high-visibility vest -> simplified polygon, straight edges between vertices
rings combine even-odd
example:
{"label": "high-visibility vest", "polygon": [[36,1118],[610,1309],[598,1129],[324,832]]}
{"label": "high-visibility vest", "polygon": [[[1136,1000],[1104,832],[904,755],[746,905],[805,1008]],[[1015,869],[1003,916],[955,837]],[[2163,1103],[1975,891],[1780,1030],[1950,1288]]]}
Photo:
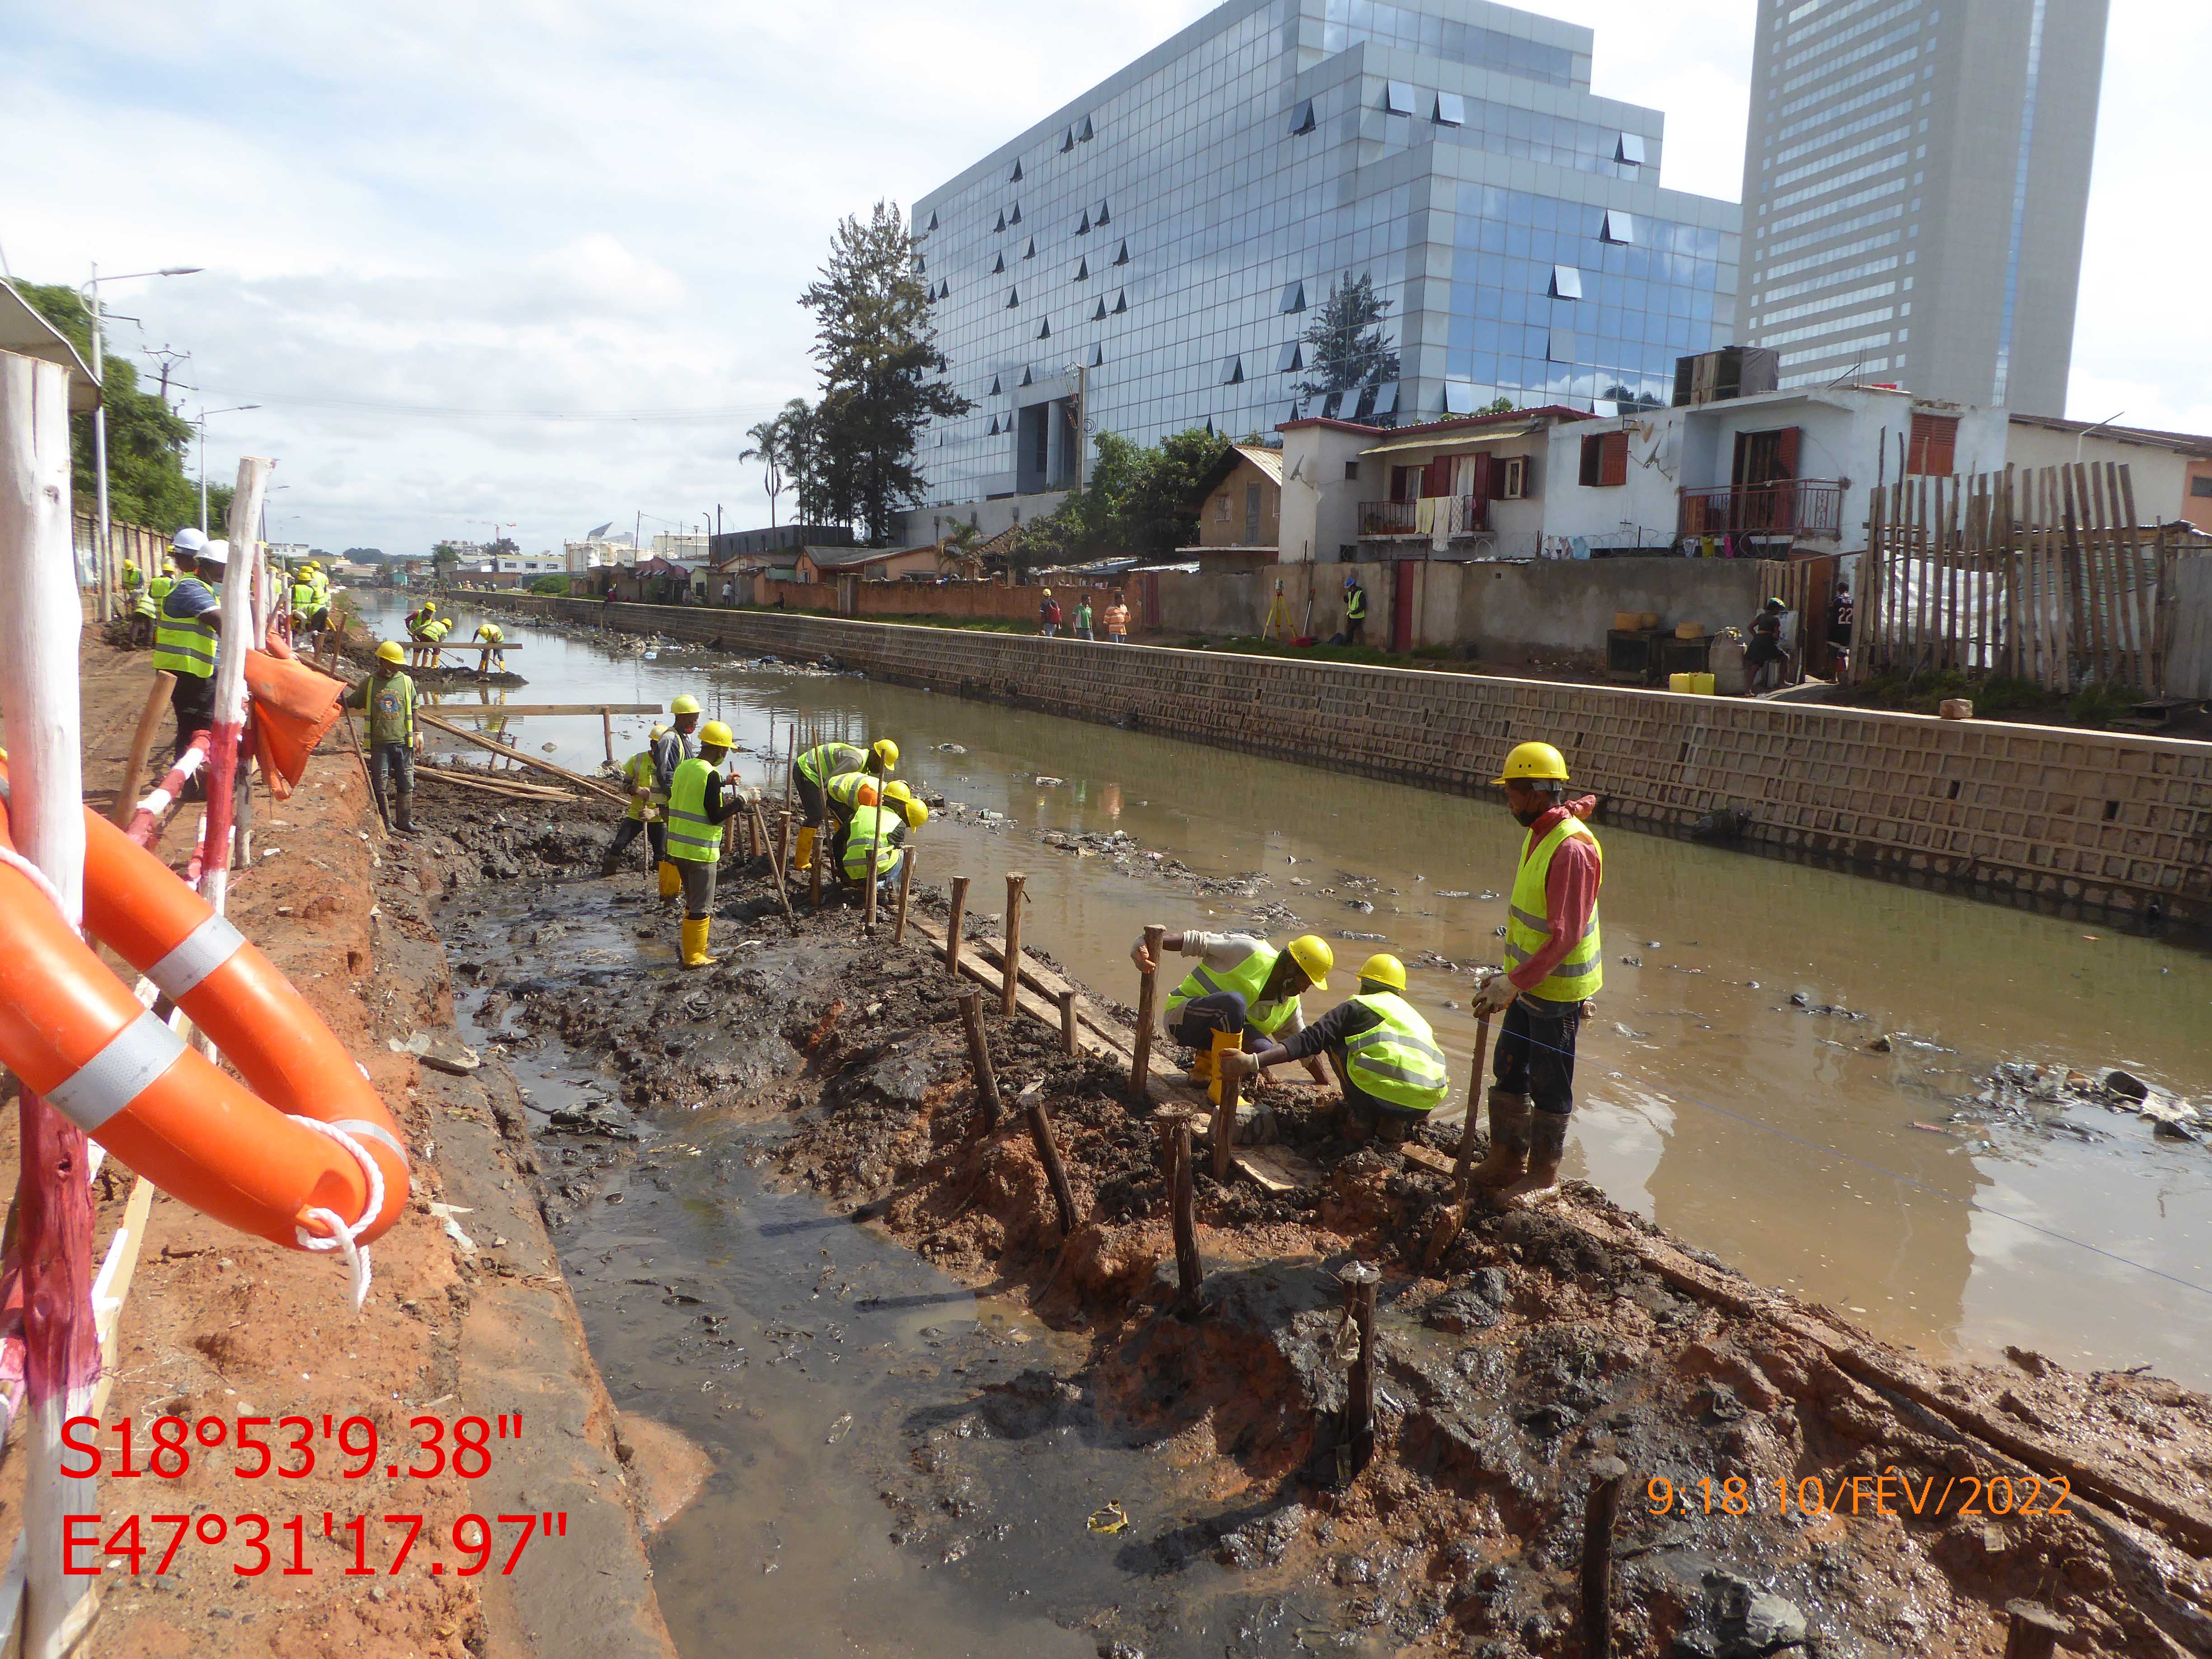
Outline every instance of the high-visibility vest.
{"label": "high-visibility vest", "polygon": [[1356,586],[1352,588],[1347,595],[1346,611],[1347,621],[1364,620],[1367,614],[1367,597],[1364,586]]}
{"label": "high-visibility vest", "polygon": [[302,617],[311,615],[316,607],[316,592],[312,583],[305,580],[299,580],[293,584],[291,592],[291,605],[295,615]]}
{"label": "high-visibility vest", "polygon": [[660,797],[655,787],[657,775],[652,752],[649,749],[632,756],[623,769],[632,789],[632,800],[628,817],[641,822],[645,819],[643,807],[635,798],[639,792],[645,793],[653,802],[665,805],[665,798]]}
{"label": "high-visibility vest", "polygon": [[381,677],[371,676],[367,699],[368,734],[371,744],[408,744],[412,741],[415,691],[410,678],[398,672]]}
{"label": "high-visibility vest", "polygon": [[[1579,819],[1569,815],[1539,843],[1530,844],[1533,834],[1524,838],[1523,851],[1510,901],[1504,957],[1509,970],[1521,966],[1550,941],[1551,931],[1547,915],[1547,882],[1551,861],[1558,848],[1571,836],[1586,839],[1599,854],[1601,885],[1603,859],[1595,836]],[[1598,910],[1594,903],[1586,931],[1543,981],[1527,994],[1540,1000],[1565,1003],[1581,1002],[1596,994],[1602,984],[1601,945]]]}
{"label": "high-visibility vest", "polygon": [[818,745],[801,753],[794,764],[800,775],[819,785],[830,776],[861,769],[866,764],[866,751],[850,744],[835,742]]}
{"label": "high-visibility vest", "polygon": [[494,644],[503,643],[503,631],[495,624],[488,622],[480,624],[476,636],[480,641]]}
{"label": "high-visibility vest", "polygon": [[903,831],[905,821],[902,815],[876,805],[860,805],[853,815],[841,866],[846,879],[864,882],[872,873],[878,878],[896,866],[900,855],[898,838]]}
{"label": "high-visibility vest", "polygon": [[1444,1103],[1450,1087],[1445,1056],[1435,1042],[1432,1028],[1409,1004],[1393,992],[1361,993],[1350,1000],[1377,1015],[1381,1024],[1349,1037],[1344,1045],[1346,1073],[1353,1085],[1375,1098],[1407,1109],[1426,1112]]}
{"label": "high-visibility vest", "polygon": [[1193,969],[1170,996],[1165,1014],[1170,1025],[1178,1021],[1182,1006],[1193,998],[1232,991],[1243,994],[1247,1002],[1247,1019],[1261,1031],[1272,1034],[1287,1021],[1299,1003],[1296,996],[1261,1002],[1261,993],[1280,954],[1276,948],[1261,942],[1246,960],[1231,969],[1216,970],[1201,964]]}
{"label": "high-visibility vest", "polygon": [[711,863],[720,860],[722,840],[721,829],[705,815],[707,779],[717,775],[714,767],[696,757],[685,760],[673,773],[665,836],[670,858]]}
{"label": "high-visibility vest", "polygon": [[139,592],[135,603],[134,614],[140,617],[155,617],[159,614],[160,603],[173,587],[175,578],[166,574],[154,576]]}
{"label": "high-visibility vest", "polygon": [[135,594],[143,584],[145,579],[143,574],[132,563],[126,562],[122,568],[120,574],[120,583],[126,593]]}
{"label": "high-visibility vest", "polygon": [[879,799],[876,780],[866,772],[854,771],[836,774],[823,787],[825,798],[849,821],[860,808],[878,805]]}
{"label": "high-visibility vest", "polygon": [[183,619],[170,616],[167,605],[185,592],[186,582],[204,593],[210,591],[195,578],[179,578],[165,599],[158,617],[152,663],[156,669],[198,678],[212,678],[218,640],[216,628],[202,618]]}

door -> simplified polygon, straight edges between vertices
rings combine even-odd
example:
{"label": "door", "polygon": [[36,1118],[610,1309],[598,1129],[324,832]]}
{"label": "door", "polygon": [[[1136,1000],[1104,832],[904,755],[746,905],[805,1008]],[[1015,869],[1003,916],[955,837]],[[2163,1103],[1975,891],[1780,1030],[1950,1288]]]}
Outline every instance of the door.
{"label": "door", "polygon": [[1411,650],[1413,638],[1413,623],[1419,565],[1418,561],[1399,560],[1392,562],[1393,598],[1391,651],[1401,653]]}

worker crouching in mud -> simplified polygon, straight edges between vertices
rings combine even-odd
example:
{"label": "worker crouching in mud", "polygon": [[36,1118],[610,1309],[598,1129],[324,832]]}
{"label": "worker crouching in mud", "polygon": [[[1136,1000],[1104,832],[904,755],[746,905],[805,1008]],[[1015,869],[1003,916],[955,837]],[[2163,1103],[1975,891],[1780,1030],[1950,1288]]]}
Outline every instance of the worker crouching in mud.
{"label": "worker crouching in mud", "polygon": [[1603,984],[1598,896],[1602,878],[1602,853],[1584,820],[1595,806],[1595,797],[1569,798],[1567,767],[1559,750],[1546,743],[1524,743],[1512,750],[1497,782],[1506,789],[1508,808],[1526,830],[1509,904],[1504,967],[1481,987],[1473,1005],[1477,1014],[1504,1013],[1494,1053],[1494,1085],[1488,1095],[1489,1154],[1471,1178],[1510,1207],[1528,1207],[1555,1197],[1570,1115],[1577,1037],[1588,1003]]}
{"label": "worker crouching in mud", "polygon": [[[1300,996],[1306,988],[1327,989],[1327,974],[1334,965],[1333,949],[1316,935],[1304,935],[1280,949],[1254,935],[1187,932],[1165,935],[1163,947],[1201,960],[1168,998],[1161,1019],[1166,1036],[1195,1051],[1188,1079],[1194,1085],[1211,1086],[1217,1076],[1216,1054],[1242,1044],[1249,1049],[1264,1045],[1280,1030],[1294,1034],[1304,1029]],[[1139,938],[1130,954],[1140,970],[1150,974],[1157,968]],[[1317,1054],[1303,1059],[1315,1082],[1327,1082],[1327,1074]]]}
{"label": "worker crouching in mud", "polygon": [[795,757],[790,772],[803,819],[792,867],[805,871],[814,865],[816,841],[827,826],[836,832],[830,823],[830,800],[828,791],[833,778],[861,773],[871,784],[879,787],[897,768],[901,753],[896,740],[878,739],[867,749],[841,742],[829,742],[811,747]]}
{"label": "worker crouching in mud", "polygon": [[904,844],[909,835],[928,822],[928,807],[896,782],[886,787],[881,804],[858,805],[834,850],[842,879],[865,896],[867,882],[872,878],[878,884],[879,902],[882,887],[895,878],[905,855]]}
{"label": "worker crouching in mud", "polygon": [[1446,1060],[1427,1020],[1406,1000],[1407,976],[1403,963],[1394,955],[1377,953],[1361,966],[1357,993],[1283,1042],[1267,1039],[1255,1049],[1222,1053],[1218,1061],[1221,1075],[1233,1079],[1291,1060],[1308,1062],[1325,1054],[1340,1082],[1345,1107],[1356,1139],[1375,1134],[1386,1142],[1400,1143],[1421,1126],[1450,1092]]}
{"label": "worker crouching in mud", "polygon": [[715,720],[699,728],[698,753],[676,767],[672,781],[665,836],[668,856],[679,868],[685,914],[681,930],[682,963],[687,968],[708,966],[718,959],[707,954],[710,922],[723,838],[720,825],[746,805],[741,791],[722,771],[734,737],[728,725]]}

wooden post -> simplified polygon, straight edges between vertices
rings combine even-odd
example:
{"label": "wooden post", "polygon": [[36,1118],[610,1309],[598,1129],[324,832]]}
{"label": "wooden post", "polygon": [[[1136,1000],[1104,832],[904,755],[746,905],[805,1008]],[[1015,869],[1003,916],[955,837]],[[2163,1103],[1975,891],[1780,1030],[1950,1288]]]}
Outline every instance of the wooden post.
{"label": "wooden post", "polygon": [[134,811],[138,787],[161,713],[170,700],[177,676],[171,671],[157,671],[132,739],[125,772],[120,779],[109,819],[120,828],[127,825]]}
{"label": "wooden post", "polygon": [[[610,766],[615,763],[615,754],[611,726],[611,714],[607,709],[602,708],[603,733],[605,740],[606,762]],[[483,659],[488,662],[489,656]]]}
{"label": "wooden post", "polygon": [[1145,951],[1155,967],[1141,975],[1130,1088],[1132,1103],[1141,1106],[1148,1102],[1150,1054],[1155,1025],[1157,981],[1166,930],[1162,925],[1146,925],[1144,930]]}
{"label": "wooden post", "polygon": [[[70,926],[82,926],[84,829],[78,685],[81,614],[72,549],[68,369],[24,356],[0,351],[0,587],[10,599],[0,610],[0,709],[9,738],[11,793],[5,810],[14,844],[53,885]],[[91,1302],[93,1219],[84,1133],[27,1088],[20,1093],[20,1159],[15,1244],[22,1299],[27,1463],[21,1518],[27,1557],[21,1652],[44,1659],[64,1653],[82,1631],[95,1604],[87,1593],[94,1580],[64,1573],[64,1516],[100,1513],[95,1481],[64,1475],[60,1431],[66,1419],[88,1413],[99,1369],[98,1329]]]}
{"label": "wooden post", "polygon": [[970,878],[962,876],[952,878],[945,953],[947,973],[957,980],[965,904]]}
{"label": "wooden post", "polygon": [[1021,916],[1025,873],[1010,872],[1006,875],[1007,901],[1003,959],[1002,1012],[1009,1020],[1015,1016],[1018,1006]]}
{"label": "wooden post", "polygon": [[1373,1405],[1375,1380],[1374,1321],[1379,1270],[1364,1261],[1352,1261],[1338,1276],[1346,1287],[1347,1302],[1357,1332],[1359,1346],[1348,1382],[1344,1441],[1350,1455],[1349,1473],[1355,1476],[1365,1468],[1372,1455],[1374,1438]]}
{"label": "wooden post", "polygon": [[[872,935],[875,930],[879,880],[879,872],[874,866],[874,845],[871,845],[870,866],[866,878],[864,897],[864,934]],[[882,833],[879,820],[878,836]]]}
{"label": "wooden post", "polygon": [[2051,1659],[2056,1645],[2063,1639],[2070,1640],[2074,1633],[2072,1623],[2059,1618],[2039,1603],[2016,1599],[2007,1604],[2008,1637],[2003,1659]]}
{"label": "wooden post", "polygon": [[903,851],[900,870],[892,941],[893,945],[902,945],[906,930],[909,896],[915,855],[915,849],[909,845]]}
{"label": "wooden post", "polygon": [[[775,861],[777,879],[780,884],[787,886],[792,850],[792,819],[788,810],[780,812],[777,824]],[[790,910],[787,896],[786,910]]]}
{"label": "wooden post", "polygon": [[[1231,1079],[1224,1073],[1218,1077],[1218,1097],[1211,1126],[1213,1176],[1218,1184],[1228,1182],[1237,1113],[1241,1097],[1241,1079]],[[1216,1051],[1216,1065],[1219,1065],[1223,1051]],[[1239,1052],[1243,1041],[1239,1033]]]}
{"label": "wooden post", "polygon": [[829,845],[828,837],[817,830],[813,846],[813,854],[811,867],[811,899],[812,908],[818,913],[823,902],[823,875]]}
{"label": "wooden post", "polygon": [[1000,1102],[991,1063],[981,1013],[979,989],[975,985],[962,985],[956,989],[956,997],[969,1042],[972,1073],[976,1085],[981,1133],[988,1134],[998,1128],[1000,1115]]}
{"label": "wooden post", "polygon": [[1063,1053],[1070,1056],[1079,1054],[1078,1024],[1075,1005],[1076,992],[1071,988],[1060,990],[1057,994],[1060,1021]]}
{"label": "wooden post", "polygon": [[1170,1194],[1173,1234],[1178,1271],[1178,1306],[1186,1309],[1196,1306],[1203,1279],[1203,1268],[1196,1242],[1191,1123],[1188,1113],[1179,1111],[1163,1115],[1161,1131],[1164,1169]]}
{"label": "wooden post", "polygon": [[[771,872],[775,887],[787,920],[795,925],[787,884],[784,878],[781,865],[771,858]],[[762,819],[760,805],[757,799],[751,805],[751,814],[757,833],[764,844],[768,838],[766,824]]]}
{"label": "wooden post", "polygon": [[1041,1080],[1024,1091],[1018,1102],[1024,1113],[1054,1200],[1063,1242],[1073,1235],[1078,1224],[1074,1199],[1043,1103],[1043,1086]]}
{"label": "wooden post", "polygon": [[1619,1458],[1604,1457],[1591,1465],[1592,1482],[1586,1497],[1581,1578],[1582,1620],[1584,1659],[1612,1659],[1612,1546],[1622,1482],[1627,1468]]}
{"label": "wooden post", "polygon": [[[207,780],[207,809],[204,821],[203,895],[218,915],[224,913],[231,861],[231,839],[245,702],[245,658],[254,641],[251,639],[250,555],[272,464],[263,458],[241,457],[228,521],[233,568],[226,571],[222,598],[221,627],[214,686],[215,699]],[[243,560],[247,570],[235,568]]]}

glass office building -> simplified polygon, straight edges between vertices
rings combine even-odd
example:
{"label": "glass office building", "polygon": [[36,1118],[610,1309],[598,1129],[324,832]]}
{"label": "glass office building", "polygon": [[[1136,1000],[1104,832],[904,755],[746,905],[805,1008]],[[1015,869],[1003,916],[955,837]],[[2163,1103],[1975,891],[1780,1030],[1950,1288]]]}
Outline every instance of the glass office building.
{"label": "glass office building", "polygon": [[[1590,94],[1591,31],[1480,0],[1231,0],[916,203],[921,263],[956,385],[977,407],[928,430],[920,456],[931,508],[1035,495],[1075,481],[1080,422],[1147,443],[1197,424],[1242,438],[1302,413],[1402,424],[1478,410],[1498,398],[1592,409],[1669,399],[1674,358],[1732,338],[1740,217],[1735,204],[1662,189],[1663,117]],[[1335,293],[1363,282],[1381,307],[1358,352],[1317,354],[1312,338]]]}

